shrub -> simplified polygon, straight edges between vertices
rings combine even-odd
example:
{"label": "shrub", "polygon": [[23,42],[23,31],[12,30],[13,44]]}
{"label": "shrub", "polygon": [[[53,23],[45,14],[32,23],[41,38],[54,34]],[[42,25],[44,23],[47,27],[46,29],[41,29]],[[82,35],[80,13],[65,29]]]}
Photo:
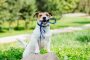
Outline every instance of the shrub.
{"label": "shrub", "polygon": [[[57,15],[58,13],[60,15],[62,13],[66,13],[73,12],[76,7],[77,7],[77,2],[78,4],[79,0],[36,0],[37,8],[39,11],[46,11],[51,12]],[[43,6],[43,7],[42,8],[42,6]]]}
{"label": "shrub", "polygon": [[76,35],[76,40],[80,41],[81,42],[86,43],[90,42],[90,33],[88,32],[81,32],[83,33],[78,33],[77,37]]}
{"label": "shrub", "polygon": [[22,56],[23,49],[17,48],[11,48],[9,49],[4,51],[0,51],[0,60],[20,60]]}
{"label": "shrub", "polygon": [[[61,60],[66,60],[64,59],[73,60],[89,60],[90,58],[90,44],[88,44],[84,43],[87,39],[88,36],[88,41],[90,38],[89,39],[90,35],[89,37],[90,33],[89,30],[84,30],[86,31],[73,32],[69,33],[71,32],[67,33],[62,33],[58,35],[53,36],[52,39],[51,49],[55,54],[56,52],[56,54],[60,59]],[[20,60],[22,56],[23,50],[24,49],[18,48],[9,48],[11,49],[7,49],[0,51],[0,60]],[[47,53],[47,51],[43,49],[41,50],[41,54]],[[83,43],[83,44],[81,43],[82,41]],[[88,42],[89,43],[89,40]]]}

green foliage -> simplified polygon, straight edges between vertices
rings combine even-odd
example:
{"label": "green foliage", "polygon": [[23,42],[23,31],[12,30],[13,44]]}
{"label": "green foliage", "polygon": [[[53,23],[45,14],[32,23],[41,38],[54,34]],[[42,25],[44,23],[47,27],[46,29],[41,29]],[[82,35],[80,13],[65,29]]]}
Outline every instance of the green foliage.
{"label": "green foliage", "polygon": [[76,35],[76,40],[80,41],[84,43],[86,43],[90,42],[90,35],[89,31],[87,32],[82,32],[80,35],[79,33],[77,37]]}
{"label": "green foliage", "polygon": [[31,15],[32,16],[35,12],[36,10],[35,1],[36,0],[26,0],[22,2],[24,3],[23,4],[22,7],[19,12],[21,13],[21,17],[25,20],[25,19],[29,19]]}
{"label": "green foliage", "polygon": [[44,54],[48,52],[44,49],[41,49],[40,52],[42,54]]}
{"label": "green foliage", "polygon": [[[36,0],[39,12],[40,11],[46,11],[51,12],[55,14],[59,14],[59,15],[63,13],[73,12],[73,11],[77,6],[77,2],[78,4],[79,0]],[[43,6],[43,7],[42,8],[42,6]]]}
{"label": "green foliage", "polygon": [[[81,3],[83,3],[78,0],[0,0],[0,31],[2,31],[4,27],[3,25],[7,20],[9,27],[8,31],[9,30],[13,30],[15,28],[11,25],[13,25],[13,22],[14,24],[16,20],[17,22],[16,26],[17,25],[16,27],[17,29],[18,30],[20,26],[19,27],[20,22],[18,21],[24,19],[24,23],[25,21],[24,26],[25,24],[24,28],[25,29],[29,29],[29,23],[33,21],[32,17],[35,13],[37,10],[37,12],[40,11],[47,11],[53,13],[53,15],[59,15],[60,16],[64,13],[75,12],[73,11],[78,10],[79,6],[78,8],[79,1]],[[85,0],[86,3],[84,3],[88,6],[89,6],[89,4],[86,4],[88,0]],[[86,8],[84,9],[90,11],[89,10],[88,7],[87,8]],[[83,10],[85,10],[83,9],[81,8],[83,7],[79,8]],[[82,4],[80,5],[82,6]]]}
{"label": "green foliage", "polygon": [[[0,32],[0,37],[3,36],[8,36],[21,34],[26,33],[29,31],[33,30],[34,29],[36,25],[36,21],[30,21],[28,25],[28,31],[25,30],[25,24],[24,20],[19,20],[19,27],[15,26],[17,25],[17,21],[15,21],[12,25],[12,26],[14,30],[10,31],[8,31],[8,22],[3,22],[5,23],[1,25],[4,26],[2,28],[2,32]],[[51,25],[51,29],[55,29],[62,28],[69,27],[72,26],[70,27],[74,26],[72,27],[77,26],[81,26],[85,24],[89,24],[90,23],[90,19],[85,17],[64,17],[60,20],[59,21],[58,19],[56,24],[51,24],[50,27]],[[22,30],[22,33],[17,33],[20,31],[21,32]],[[56,18],[58,18],[57,16]],[[33,19],[32,18],[32,20],[33,20]],[[35,20],[35,19],[34,18],[34,20]],[[4,33],[3,34],[3,32],[4,32]],[[13,34],[10,34],[11,33]]]}
{"label": "green foliage", "polygon": [[[90,36],[89,37],[90,33],[90,30],[85,30],[83,31],[74,32],[68,33],[62,33],[58,35],[54,35],[52,38],[51,47],[52,52],[56,53],[56,54],[60,59],[61,60],[66,60],[64,59],[73,60],[86,60],[90,59],[90,44],[88,44],[87,45],[84,41],[82,45],[81,41],[77,40],[77,38],[75,38],[81,36],[82,33],[83,37],[85,35],[87,35],[88,39]],[[22,56],[23,50],[22,48],[16,46],[19,46],[14,44],[16,43],[13,43],[10,45],[10,43],[8,44],[5,45],[4,43],[2,50],[1,48],[0,53],[0,60],[20,60]],[[47,53],[47,51],[43,49],[42,48],[40,52],[42,53],[40,54],[43,54]],[[13,44],[13,48],[11,48],[9,47]],[[90,43],[90,41],[88,42],[89,43]],[[0,47],[2,47],[1,45]]]}
{"label": "green foliage", "polygon": [[83,0],[85,1],[80,0],[77,7],[80,12],[84,12],[88,14],[90,14],[90,0]]}
{"label": "green foliage", "polygon": [[23,49],[17,48],[10,48],[9,50],[1,51],[0,52],[0,60],[20,60],[22,56]]}
{"label": "green foliage", "polygon": [[[88,40],[86,39],[90,37],[89,34],[90,36],[90,31],[88,30],[84,30],[86,31],[82,31],[67,33],[62,33],[59,35],[52,37],[52,49],[55,53],[56,51],[56,54],[61,58],[59,59],[63,60],[67,58],[69,60],[88,60],[90,57],[90,43],[89,45],[90,41],[86,42],[88,43],[85,42],[84,41],[82,45],[81,41],[86,40]],[[79,40],[78,41],[76,37],[78,37],[79,38],[82,34],[82,36],[86,35],[88,37],[86,38],[83,37],[83,38]]]}
{"label": "green foliage", "polygon": [[[9,30],[12,30],[13,29],[12,25],[14,21],[15,22],[16,19],[18,22],[18,19],[22,19],[26,20],[26,22],[25,20],[27,26],[27,21],[28,20],[29,20],[36,10],[35,1],[36,0],[12,0],[14,1],[10,0],[0,0],[0,4],[1,2],[0,7],[0,29],[1,31],[3,26],[2,25],[6,20],[9,24]],[[19,26],[17,22],[17,28]],[[3,23],[1,22],[4,21]],[[25,27],[27,27],[26,25]],[[28,22],[29,22],[30,21],[28,21]]]}

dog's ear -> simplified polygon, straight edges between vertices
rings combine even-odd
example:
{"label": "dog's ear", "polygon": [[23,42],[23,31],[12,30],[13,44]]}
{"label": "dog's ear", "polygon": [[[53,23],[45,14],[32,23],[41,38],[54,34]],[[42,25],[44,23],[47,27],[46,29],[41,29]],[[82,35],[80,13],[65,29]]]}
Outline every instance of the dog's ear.
{"label": "dog's ear", "polygon": [[39,12],[36,12],[34,15],[34,17],[38,17]]}
{"label": "dog's ear", "polygon": [[51,17],[53,15],[50,11],[49,14]]}

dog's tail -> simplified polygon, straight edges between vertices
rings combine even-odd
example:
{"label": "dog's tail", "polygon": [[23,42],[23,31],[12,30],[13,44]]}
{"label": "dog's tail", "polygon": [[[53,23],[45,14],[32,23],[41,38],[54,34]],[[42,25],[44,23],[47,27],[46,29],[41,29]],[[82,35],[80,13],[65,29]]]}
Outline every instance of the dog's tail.
{"label": "dog's tail", "polygon": [[24,40],[20,39],[16,39],[18,40],[18,43],[19,41],[21,45],[25,48],[26,48],[27,44]]}

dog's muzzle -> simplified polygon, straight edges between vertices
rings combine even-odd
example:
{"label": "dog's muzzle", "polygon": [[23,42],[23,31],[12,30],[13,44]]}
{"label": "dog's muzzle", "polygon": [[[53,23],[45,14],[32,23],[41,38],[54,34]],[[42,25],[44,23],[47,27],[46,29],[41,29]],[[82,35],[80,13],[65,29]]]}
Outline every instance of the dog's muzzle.
{"label": "dog's muzzle", "polygon": [[46,17],[43,17],[43,20],[40,22],[49,22],[49,19],[46,19]]}
{"label": "dog's muzzle", "polygon": [[49,22],[49,18],[48,20],[42,20],[43,24],[45,21],[46,23]]}
{"label": "dog's muzzle", "polygon": [[43,24],[47,24],[47,23],[51,24],[55,24],[56,23],[56,19],[54,18],[45,19],[47,18],[45,17],[42,18],[44,19],[39,21]]}

